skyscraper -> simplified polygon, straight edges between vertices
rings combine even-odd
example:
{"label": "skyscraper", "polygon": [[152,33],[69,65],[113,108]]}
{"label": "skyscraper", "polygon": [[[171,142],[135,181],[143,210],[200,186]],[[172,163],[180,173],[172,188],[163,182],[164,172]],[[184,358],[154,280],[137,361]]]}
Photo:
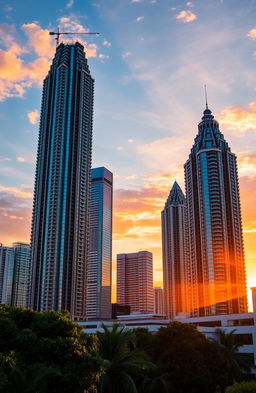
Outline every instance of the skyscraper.
{"label": "skyscraper", "polygon": [[152,253],[145,251],[141,251],[136,253],[122,254],[117,255],[117,304],[129,305],[131,308],[131,312],[151,313],[154,312],[154,303],[153,280],[153,266]]}
{"label": "skyscraper", "polygon": [[29,301],[28,297],[29,293],[30,277],[31,251],[30,244],[20,243],[13,243],[14,263],[13,279],[12,292],[12,297],[11,304],[14,306],[28,307],[28,303]]}
{"label": "skyscraper", "polygon": [[217,122],[211,112],[206,106],[189,158],[185,165],[185,173],[187,212],[187,223],[188,251],[187,255],[188,293],[189,307],[193,316],[199,316],[219,314],[242,313],[247,311],[246,281],[245,272],[240,204],[236,157],[231,151],[220,130]]}
{"label": "skyscraper", "polygon": [[164,312],[164,306],[163,289],[160,287],[154,287],[154,313],[159,314],[163,314]]}
{"label": "skyscraper", "polygon": [[164,294],[165,311],[169,319],[172,318],[178,314],[186,311],[186,284],[185,247],[185,197],[176,180],[171,190],[161,215],[162,219],[162,239],[163,261]]}
{"label": "skyscraper", "polygon": [[50,70],[44,81],[43,90],[37,160],[35,184],[32,229],[32,281],[31,304],[34,309],[41,311],[52,309],[59,311],[65,309],[69,310],[73,319],[84,320],[86,313],[86,265],[88,250],[88,234],[91,156],[94,81],[91,76],[85,55],[83,46],[78,43],[72,44],[60,44],[57,48]]}
{"label": "skyscraper", "polygon": [[12,247],[8,247],[0,246],[0,304],[3,304],[16,306],[27,307],[28,305],[28,300],[30,276],[31,249],[29,244],[19,243],[14,243]]}
{"label": "skyscraper", "polygon": [[6,304],[11,305],[12,299],[13,278],[14,270],[14,255],[13,248],[9,247],[3,246],[3,244],[0,244],[0,304]]}
{"label": "skyscraper", "polygon": [[87,318],[92,319],[102,319],[111,318],[112,311],[111,306],[111,284],[112,262],[112,223],[113,175],[107,168],[101,167],[91,169],[90,215],[89,226],[89,250],[87,274]]}

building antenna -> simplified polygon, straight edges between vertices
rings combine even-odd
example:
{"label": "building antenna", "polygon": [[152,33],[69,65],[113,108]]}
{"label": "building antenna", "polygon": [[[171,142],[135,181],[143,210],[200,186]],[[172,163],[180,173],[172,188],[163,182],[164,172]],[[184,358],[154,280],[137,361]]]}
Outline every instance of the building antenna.
{"label": "building antenna", "polygon": [[206,109],[208,109],[208,104],[207,93],[207,89],[205,84],[204,87],[205,95]]}
{"label": "building antenna", "polygon": [[58,32],[52,32],[54,31],[49,32],[49,35],[55,35],[56,45],[57,47],[59,44],[60,36],[63,35],[73,35],[71,34],[78,35],[97,35],[97,36],[101,33],[95,32],[60,32],[58,26],[57,31]]}

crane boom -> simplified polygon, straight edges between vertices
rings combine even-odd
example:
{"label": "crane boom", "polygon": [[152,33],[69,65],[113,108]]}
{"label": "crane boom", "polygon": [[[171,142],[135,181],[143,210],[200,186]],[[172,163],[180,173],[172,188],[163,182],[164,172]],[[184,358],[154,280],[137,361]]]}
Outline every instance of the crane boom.
{"label": "crane boom", "polygon": [[56,39],[56,46],[60,45],[59,44],[59,40],[61,35],[68,35],[72,34],[77,35],[97,35],[97,36],[101,33],[95,32],[61,32],[60,33],[59,28],[57,32],[50,31],[49,34],[50,35],[54,35],[56,36],[55,41]]}

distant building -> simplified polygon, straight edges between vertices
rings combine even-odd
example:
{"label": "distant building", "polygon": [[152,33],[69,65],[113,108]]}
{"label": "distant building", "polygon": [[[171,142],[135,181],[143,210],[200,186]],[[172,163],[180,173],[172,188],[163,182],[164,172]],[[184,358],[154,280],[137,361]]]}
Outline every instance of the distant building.
{"label": "distant building", "polygon": [[247,304],[246,283],[242,229],[236,155],[232,153],[220,130],[218,123],[206,104],[202,119],[198,126],[198,132],[191,150],[189,158],[185,164],[185,173],[187,216],[188,256],[187,260],[188,296],[189,309],[192,317],[226,314],[237,314],[247,312]]}
{"label": "distant building", "polygon": [[30,279],[31,257],[31,248],[29,244],[21,243],[13,243],[14,261],[13,283],[12,294],[12,305],[17,306],[28,307],[29,300],[28,296],[30,287]]}
{"label": "distant building", "polygon": [[19,243],[14,243],[12,247],[6,247],[0,246],[0,303],[2,304],[25,307],[28,307],[28,301],[30,278],[31,254],[31,249],[29,244]]}
{"label": "distant building", "polygon": [[186,312],[186,272],[185,257],[186,253],[185,236],[185,210],[186,208],[185,197],[176,180],[167,199],[164,209],[161,214],[162,222],[162,241],[163,263],[164,293],[164,297],[165,311],[168,317],[172,319],[180,313]]}
{"label": "distant building", "polygon": [[89,69],[83,46],[77,42],[73,44],[60,44],[56,49],[55,56],[47,76],[44,80],[43,88],[35,183],[31,240],[32,246],[32,276],[31,307],[38,311],[43,311],[51,309],[58,311],[68,310],[73,320],[84,320],[86,316],[86,280],[88,249],[89,218],[90,178],[91,163],[94,83]]}
{"label": "distant building", "polygon": [[163,314],[164,312],[164,306],[163,289],[160,287],[154,287],[154,313],[157,314]]}
{"label": "distant building", "polygon": [[11,247],[7,247],[2,244],[0,244],[0,304],[12,305],[12,301],[13,278],[14,273],[14,255],[13,248]]}
{"label": "distant building", "polygon": [[92,168],[91,173],[90,212],[89,225],[89,248],[87,274],[87,319],[94,319],[111,318],[112,311],[111,308],[111,285],[112,263],[112,221],[113,175],[107,168],[101,167],[99,168]]}
{"label": "distant building", "polygon": [[153,260],[152,253],[145,251],[135,252],[137,253],[119,254],[117,256],[117,303],[121,304],[130,305],[131,309],[131,313],[135,312],[148,313],[154,312],[154,303],[153,280]]}
{"label": "distant building", "polygon": [[118,316],[125,315],[129,315],[130,313],[130,306],[128,305],[124,305],[116,303],[113,303],[112,306],[112,319],[116,319]]}

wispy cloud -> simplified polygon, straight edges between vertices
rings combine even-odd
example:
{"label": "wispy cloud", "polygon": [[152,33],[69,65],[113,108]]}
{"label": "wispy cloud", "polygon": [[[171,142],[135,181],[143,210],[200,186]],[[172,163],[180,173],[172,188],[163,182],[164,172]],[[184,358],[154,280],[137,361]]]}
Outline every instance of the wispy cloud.
{"label": "wispy cloud", "polygon": [[188,23],[193,21],[197,19],[197,15],[191,11],[189,10],[182,10],[174,17],[179,20],[180,20],[184,23]]}
{"label": "wispy cloud", "polygon": [[117,150],[122,151],[120,150],[124,150],[124,147],[122,146],[117,146],[116,149]]}
{"label": "wispy cloud", "polygon": [[144,16],[141,16],[136,18],[136,22],[139,22],[143,20],[144,18]]}
{"label": "wispy cloud", "polygon": [[123,54],[122,53],[122,58],[126,59],[127,58],[132,55],[132,53],[128,51],[126,52]]}
{"label": "wispy cloud", "polygon": [[21,163],[25,162],[25,158],[22,156],[18,156],[16,159],[17,161]]}
{"label": "wispy cloud", "polygon": [[40,115],[39,116],[39,112],[36,108],[35,110],[27,113],[27,115],[29,122],[33,125],[37,124],[38,120]]}
{"label": "wispy cloud", "polygon": [[74,0],[69,0],[67,4],[66,3],[66,8],[68,8],[68,9],[72,7],[74,4]]}
{"label": "wispy cloud", "polygon": [[103,46],[110,47],[111,46],[111,42],[110,42],[106,40],[103,41]]}
{"label": "wispy cloud", "polygon": [[248,33],[247,36],[252,39],[256,39],[256,28],[251,29]]}
{"label": "wispy cloud", "polygon": [[248,108],[244,108],[239,106],[232,106],[224,108],[219,119],[220,123],[228,129],[235,130],[242,136],[246,130],[256,130],[256,101],[253,101],[248,104]]}

